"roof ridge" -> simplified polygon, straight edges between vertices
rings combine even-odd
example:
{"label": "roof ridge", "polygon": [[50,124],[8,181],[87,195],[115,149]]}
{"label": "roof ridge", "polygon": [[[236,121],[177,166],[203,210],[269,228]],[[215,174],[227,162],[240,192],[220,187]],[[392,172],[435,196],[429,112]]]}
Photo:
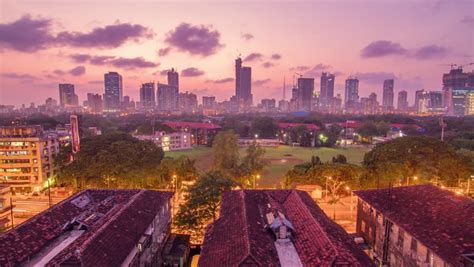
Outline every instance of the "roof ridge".
{"label": "roof ridge", "polygon": [[246,255],[239,261],[239,265],[244,261],[250,256],[254,259],[255,259],[252,254],[251,252],[250,245],[249,234],[248,227],[246,210],[245,201],[245,190],[240,190],[240,195],[242,199],[242,209],[244,225],[245,237],[245,242],[247,246],[247,255]]}

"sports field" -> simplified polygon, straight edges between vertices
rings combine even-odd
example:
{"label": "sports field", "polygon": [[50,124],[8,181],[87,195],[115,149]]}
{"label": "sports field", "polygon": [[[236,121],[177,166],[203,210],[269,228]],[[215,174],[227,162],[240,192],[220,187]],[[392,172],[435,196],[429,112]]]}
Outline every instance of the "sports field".
{"label": "sports field", "polygon": [[[269,163],[262,173],[259,183],[259,187],[276,187],[280,184],[280,180],[292,166],[305,162],[310,161],[312,155],[319,156],[322,161],[330,161],[332,157],[338,154],[344,154],[350,163],[359,164],[362,162],[365,153],[370,150],[367,148],[312,148],[285,146],[280,146],[276,148],[265,148],[265,158]],[[200,171],[205,171],[209,169],[213,161],[211,148],[202,146],[199,146],[190,150],[167,152],[164,155],[173,158],[185,155],[196,160],[196,168]],[[239,150],[241,156],[245,154],[245,147]]]}

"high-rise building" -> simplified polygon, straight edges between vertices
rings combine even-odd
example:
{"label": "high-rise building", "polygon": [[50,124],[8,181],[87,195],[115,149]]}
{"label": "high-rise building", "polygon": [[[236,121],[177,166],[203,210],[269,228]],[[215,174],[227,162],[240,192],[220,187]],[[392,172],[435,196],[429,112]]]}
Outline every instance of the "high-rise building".
{"label": "high-rise building", "polygon": [[419,90],[415,91],[415,97],[414,108],[417,113],[419,109],[419,103],[425,92],[424,89]]}
{"label": "high-rise building", "polygon": [[359,89],[359,80],[356,78],[349,77],[345,82],[345,108],[349,110],[354,109],[359,101],[359,93],[358,95]]}
{"label": "high-rise building", "polygon": [[383,96],[382,103],[383,111],[386,112],[393,110],[394,106],[394,80],[392,79],[388,79],[384,81],[383,86]]}
{"label": "high-rise building", "polygon": [[140,92],[140,103],[144,110],[150,110],[154,109],[155,105],[155,86],[154,82],[148,82],[150,83],[145,83],[141,85]]}
{"label": "high-rise building", "polygon": [[462,66],[456,68],[452,68],[449,73],[443,74],[443,105],[445,108],[448,115],[452,115],[461,116],[465,114],[466,108],[465,106],[467,94],[474,90],[474,72],[468,73],[463,72]]}
{"label": "high-rise building", "polygon": [[408,95],[407,91],[403,90],[398,93],[398,99],[397,104],[399,113],[400,112],[406,112],[408,109],[409,104],[408,103]]}
{"label": "high-rise building", "polygon": [[331,103],[332,102],[334,97],[334,93],[335,75],[329,73],[323,72],[320,79],[320,106],[324,109],[328,109],[326,108],[330,107]]}
{"label": "high-rise building", "polygon": [[363,110],[364,114],[375,114],[378,112],[378,108],[379,104],[377,100],[377,95],[374,93],[372,93],[368,96],[370,97],[364,97],[360,99],[361,107]]}
{"label": "high-rise building", "polygon": [[161,112],[174,112],[178,111],[179,94],[178,89],[176,86],[158,83],[157,86],[157,102],[158,110]]}
{"label": "high-rise building", "polygon": [[188,92],[184,92],[186,93],[179,93],[179,100],[178,98],[179,104],[179,109],[181,112],[188,113],[194,113],[196,112],[198,107],[198,103],[196,94]]}
{"label": "high-rise building", "polygon": [[178,90],[179,92],[179,76],[178,71],[177,73],[173,67],[171,70],[167,72],[167,77],[168,85],[170,85],[175,86]]}
{"label": "high-rise building", "polygon": [[266,112],[270,112],[275,110],[276,108],[276,100],[274,99],[262,99],[261,101],[261,105],[262,111]]}
{"label": "high-rise building", "polygon": [[77,106],[78,104],[78,97],[75,93],[75,88],[73,84],[59,84],[59,93],[60,105],[63,107],[73,106]]}
{"label": "high-rise building", "polygon": [[103,103],[102,96],[99,94],[88,93],[87,96],[87,108],[90,113],[95,113],[97,114],[102,113],[103,107]]}
{"label": "high-rise building", "polygon": [[203,96],[202,99],[203,108],[210,109],[212,109],[216,107],[216,100],[215,96]]}
{"label": "high-rise building", "polygon": [[466,105],[465,103],[466,108],[465,115],[474,115],[474,91],[470,91],[466,96]]}
{"label": "high-rise building", "polygon": [[119,73],[115,72],[111,72],[104,74],[104,86],[105,90],[104,97],[105,110],[108,112],[115,112],[120,111],[121,105],[122,100],[123,102],[123,92],[122,77]]}
{"label": "high-rise building", "polygon": [[54,158],[57,154],[59,150],[59,143],[58,138],[55,134],[51,134],[44,132],[41,126],[36,125],[34,126],[8,126],[0,127],[0,183],[4,183],[10,185],[13,191],[20,193],[20,192],[29,193],[42,191],[48,179],[52,178],[55,174],[56,168],[54,164]]}
{"label": "high-rise building", "polygon": [[314,78],[298,78],[298,110],[305,111],[311,111],[312,107],[312,99],[314,91]]}
{"label": "high-rise building", "polygon": [[239,107],[239,110],[243,111],[247,111],[252,105],[253,100],[252,91],[252,84],[251,67],[243,67],[241,58],[240,57],[235,60],[235,81],[236,79],[235,88],[235,94],[237,103]]}

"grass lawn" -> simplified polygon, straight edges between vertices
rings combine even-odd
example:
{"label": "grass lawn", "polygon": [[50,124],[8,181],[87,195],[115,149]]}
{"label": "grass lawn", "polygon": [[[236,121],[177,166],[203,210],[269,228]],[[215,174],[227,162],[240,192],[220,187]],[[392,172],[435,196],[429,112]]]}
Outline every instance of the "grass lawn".
{"label": "grass lawn", "polygon": [[[259,187],[276,187],[280,184],[280,180],[290,168],[296,164],[302,163],[310,160],[312,155],[319,156],[322,161],[330,161],[334,155],[341,154],[345,155],[350,163],[359,164],[363,161],[364,154],[370,149],[366,148],[311,148],[284,146],[280,146],[275,148],[265,148],[266,152],[265,157],[269,162],[269,164],[264,170],[261,175],[261,179],[258,183]],[[200,171],[205,171],[212,165],[212,155],[210,147],[199,146],[191,150],[165,152],[165,156],[175,158],[184,155],[196,160],[196,168]],[[239,150],[241,157],[245,152],[245,147]]]}

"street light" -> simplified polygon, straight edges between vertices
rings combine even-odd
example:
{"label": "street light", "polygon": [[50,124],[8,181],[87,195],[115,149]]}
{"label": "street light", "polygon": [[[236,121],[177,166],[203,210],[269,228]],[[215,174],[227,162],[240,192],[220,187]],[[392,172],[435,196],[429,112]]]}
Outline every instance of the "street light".
{"label": "street light", "polygon": [[328,193],[328,179],[331,180],[332,180],[332,177],[330,176],[326,176],[325,179],[326,177],[325,182],[325,198],[327,201]]}
{"label": "street light", "polygon": [[350,216],[352,220],[353,217],[353,191],[349,188],[351,187],[347,186],[345,187],[346,191],[350,192]]}
{"label": "street light", "polygon": [[254,177],[253,182],[253,189],[256,189],[256,179],[260,179],[260,175],[258,173],[257,175],[253,175],[253,179]]}
{"label": "street light", "polygon": [[[418,180],[418,177],[417,176],[413,176],[413,180],[416,181]],[[409,186],[409,182],[410,178],[408,175],[407,180],[407,186]]]}

